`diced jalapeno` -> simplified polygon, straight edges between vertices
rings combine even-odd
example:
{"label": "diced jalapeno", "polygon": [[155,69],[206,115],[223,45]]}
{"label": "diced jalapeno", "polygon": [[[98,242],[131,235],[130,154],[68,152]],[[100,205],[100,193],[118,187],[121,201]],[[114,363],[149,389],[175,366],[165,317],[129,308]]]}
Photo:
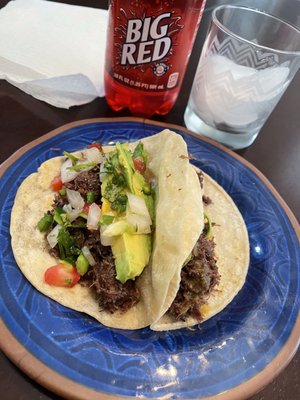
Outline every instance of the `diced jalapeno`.
{"label": "diced jalapeno", "polygon": [[41,219],[38,223],[37,226],[40,231],[41,232],[45,232],[50,228],[53,223],[53,216],[51,214],[47,214],[47,212]]}
{"label": "diced jalapeno", "polygon": [[65,196],[66,194],[66,189],[64,186],[60,191],[59,189],[59,193],[61,196]]}
{"label": "diced jalapeno", "polygon": [[142,189],[144,194],[149,195],[151,194],[151,188],[150,184],[146,183],[145,184],[143,187],[143,189]]}
{"label": "diced jalapeno", "polygon": [[89,265],[89,263],[85,256],[81,253],[78,257],[76,261],[76,268],[78,272],[81,276],[85,274],[87,272]]}
{"label": "diced jalapeno", "polygon": [[63,225],[64,222],[61,216],[62,212],[63,214],[63,209],[61,208],[55,208],[54,211],[54,220],[57,224],[62,225]]}
{"label": "diced jalapeno", "polygon": [[94,202],[95,200],[95,193],[93,192],[88,192],[87,195],[87,203],[91,203],[90,204]]}

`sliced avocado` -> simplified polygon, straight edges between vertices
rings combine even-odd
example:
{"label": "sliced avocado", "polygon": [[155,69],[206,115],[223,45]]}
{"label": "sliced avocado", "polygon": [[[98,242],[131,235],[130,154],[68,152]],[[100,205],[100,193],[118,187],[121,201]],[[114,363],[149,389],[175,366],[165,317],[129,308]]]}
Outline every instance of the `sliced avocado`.
{"label": "sliced avocado", "polygon": [[134,166],[131,153],[130,152],[126,147],[124,144],[116,143],[116,149],[118,156],[119,162],[122,168],[129,190],[133,193],[132,181],[132,177],[134,172]]}
{"label": "sliced avocado", "polygon": [[[107,226],[108,232],[112,237],[112,242],[111,246],[113,254],[115,258],[116,277],[121,283],[125,283],[128,279],[134,279],[141,274],[146,265],[148,264],[151,252],[151,247],[152,243],[150,234],[135,234],[130,230],[130,226],[124,221],[117,220],[120,214],[113,212],[116,218],[112,224]],[[144,177],[139,172],[135,170],[131,154],[126,144],[116,143],[116,154],[119,160],[114,159],[111,165],[118,170],[116,175],[112,177],[108,177],[102,184],[103,201],[102,212],[112,212],[114,201],[118,199],[116,195],[126,195],[126,191],[129,191],[137,196],[142,197],[145,201],[152,219],[154,218],[154,213],[153,196],[151,192],[151,186],[146,182]],[[119,172],[125,179],[127,188],[122,187],[122,185],[116,184],[116,188],[112,186],[115,176],[119,177]],[[123,190],[118,193],[118,186]]]}
{"label": "sliced avocado", "polygon": [[115,263],[117,275],[116,277],[123,285],[128,279],[133,279],[141,274],[145,266],[148,264],[151,252],[151,239],[150,235],[139,234],[131,234],[126,232],[121,235],[114,237],[112,244],[112,251],[115,258]]}
{"label": "sliced avocado", "polygon": [[135,171],[132,176],[132,185],[133,189],[132,193],[140,197],[143,197],[143,188],[146,184],[146,183],[145,179],[142,174],[137,171]]}

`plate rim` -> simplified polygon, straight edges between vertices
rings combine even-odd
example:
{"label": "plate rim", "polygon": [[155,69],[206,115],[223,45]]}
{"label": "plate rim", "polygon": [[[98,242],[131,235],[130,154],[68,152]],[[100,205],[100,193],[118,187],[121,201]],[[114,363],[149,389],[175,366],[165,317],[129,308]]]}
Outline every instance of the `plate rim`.
{"label": "plate rim", "polygon": [[[0,341],[0,347],[4,354],[19,368],[33,380],[55,393],[66,398],[82,400],[88,398],[92,400],[100,399],[109,400],[120,398],[128,398],[128,396],[118,396],[98,391],[76,382],[56,372],[29,352],[15,337],[0,317],[0,335],[4,339]],[[180,125],[136,117],[118,117],[116,118],[94,118],[75,121],[65,124],[51,131],[24,145],[15,152],[0,165],[0,177],[25,153],[39,144],[74,127],[96,123],[137,122],[143,124],[150,124],[166,128],[178,130],[203,141],[207,142],[223,151],[239,161],[254,173],[268,189],[282,207],[294,230],[300,243],[300,227],[294,214],[275,188],[260,170],[242,157],[231,150],[213,140],[197,134]],[[220,393],[214,396],[202,398],[208,400],[212,399],[227,400],[245,399],[261,390],[278,376],[288,365],[297,351],[300,340],[300,316],[299,314],[289,337],[279,352],[264,369],[251,378],[226,392]]]}

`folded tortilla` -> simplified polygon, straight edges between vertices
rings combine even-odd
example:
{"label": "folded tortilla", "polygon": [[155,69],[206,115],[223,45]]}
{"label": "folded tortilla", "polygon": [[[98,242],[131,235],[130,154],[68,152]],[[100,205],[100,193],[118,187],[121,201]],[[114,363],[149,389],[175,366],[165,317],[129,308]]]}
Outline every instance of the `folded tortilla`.
{"label": "folded tortilla", "polygon": [[17,264],[25,276],[35,288],[48,297],[69,308],[88,314],[106,326],[122,329],[138,329],[149,325],[158,320],[165,310],[165,306],[170,304],[176,292],[173,282],[178,280],[178,272],[191,251],[203,228],[203,218],[202,193],[198,183],[197,173],[190,167],[186,145],[182,137],[168,130],[164,130],[160,133],[142,140],[149,156],[148,173],[152,175],[156,182],[156,223],[152,260],[138,279],[138,287],[141,293],[141,301],[125,313],[117,313],[112,314],[100,310],[92,291],[87,287],[78,284],[71,288],[64,288],[51,286],[44,282],[45,270],[59,261],[49,254],[44,234],[40,233],[36,225],[41,218],[51,207],[55,194],[50,187],[51,182],[55,176],[59,175],[64,156],[50,159],[43,163],[37,171],[25,179],[18,190],[12,211],[10,228],[12,248]]}
{"label": "folded tortilla", "polygon": [[[205,211],[213,224],[212,233],[214,239],[218,270],[220,277],[219,283],[212,292],[207,300],[206,304],[200,307],[203,322],[221,311],[234,299],[245,283],[249,265],[249,242],[247,230],[243,219],[238,209],[231,198],[220,185],[204,173],[203,187],[204,193],[213,202],[205,207]],[[174,318],[167,313],[179,289],[181,279],[180,276],[183,263],[177,266],[173,279],[169,280],[168,294],[167,298],[156,315],[156,321],[151,324],[151,329],[160,331],[177,329],[185,327],[190,327],[200,322],[197,319],[189,318],[185,321],[175,321]]]}

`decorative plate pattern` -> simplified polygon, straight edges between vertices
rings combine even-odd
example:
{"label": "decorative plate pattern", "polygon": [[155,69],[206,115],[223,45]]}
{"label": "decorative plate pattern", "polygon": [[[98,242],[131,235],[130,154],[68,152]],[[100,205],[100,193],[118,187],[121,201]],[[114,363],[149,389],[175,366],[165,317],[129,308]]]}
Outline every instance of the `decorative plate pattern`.
{"label": "decorative plate pattern", "polygon": [[[228,152],[177,127],[176,131],[183,135],[194,158],[193,162],[215,179],[232,197],[243,215],[249,232],[251,251],[251,263],[246,283],[234,300],[225,310],[193,330],[184,329],[176,331],[157,333],[146,328],[138,331],[125,331],[106,328],[89,317],[66,308],[49,299],[34,289],[18,269],[11,250],[9,229],[11,209],[17,189],[24,178],[36,170],[42,162],[65,151],[75,151],[94,141],[102,142],[134,140],[160,132],[166,125],[131,119],[124,121],[113,120],[75,123],[62,129],[31,147],[12,163],[4,172],[0,186],[1,243],[0,265],[0,300],[2,320],[10,332],[26,350],[56,373],[93,391],[119,396],[190,398],[204,398],[233,390],[262,372],[286,345],[291,333],[295,332],[299,306],[299,271],[300,259],[299,244],[296,233],[280,201],[252,169]],[[289,358],[297,347],[295,342],[288,353]],[[5,350],[5,344],[2,340],[1,347]]]}

